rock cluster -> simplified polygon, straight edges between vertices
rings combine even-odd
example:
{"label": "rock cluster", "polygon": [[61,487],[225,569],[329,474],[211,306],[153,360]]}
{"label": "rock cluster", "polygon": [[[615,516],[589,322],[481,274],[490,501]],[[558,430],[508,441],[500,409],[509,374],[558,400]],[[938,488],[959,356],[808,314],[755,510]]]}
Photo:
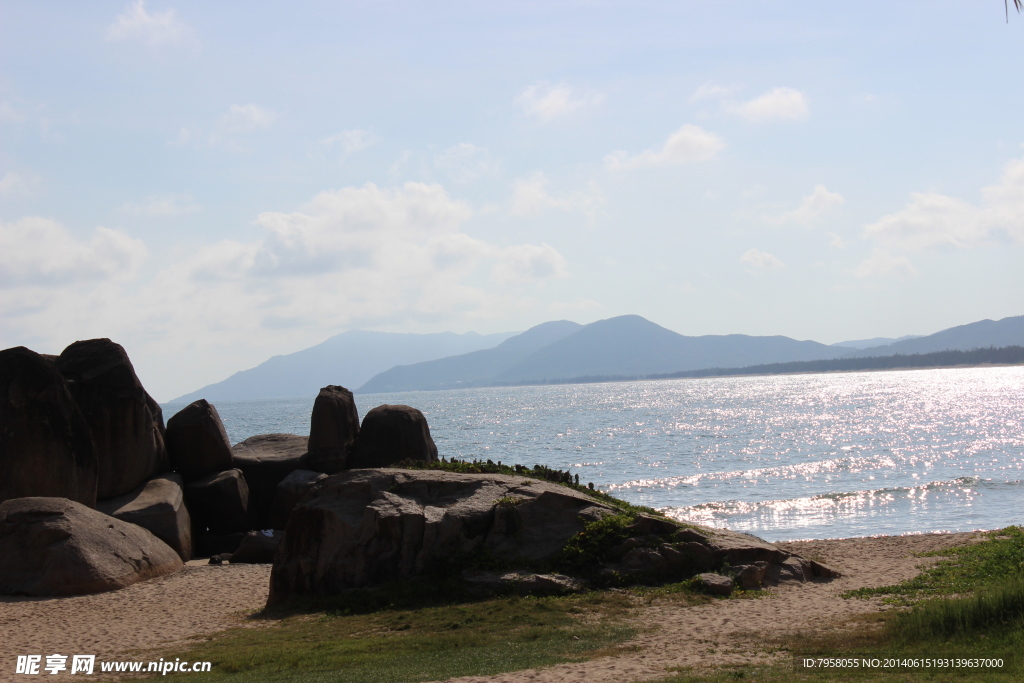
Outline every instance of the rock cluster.
{"label": "rock cluster", "polygon": [[[271,434],[254,436],[232,447],[216,407],[198,399],[171,417],[165,426],[161,408],[144,389],[124,349],[107,338],[74,342],[58,356],[41,355],[21,346],[0,351],[0,503],[9,504],[20,531],[12,537],[13,521],[3,527],[5,548],[17,548],[21,559],[8,561],[0,575],[0,593],[61,594],[109,589],[132,582],[103,568],[127,562],[138,578],[154,575],[145,558],[159,557],[154,566],[169,567],[154,546],[174,553],[180,562],[198,556],[239,554],[239,562],[270,562],[282,533],[248,532],[284,527],[292,508],[315,483],[329,474],[350,469],[355,461],[390,464],[406,459],[436,460],[437,452],[423,414],[407,406],[383,406],[369,412],[362,431],[352,393],[340,385],[324,387],[315,401],[310,435]],[[145,539],[129,535],[122,545],[106,543],[89,530],[107,520],[109,529],[137,529],[146,533]],[[46,541],[59,526],[68,549],[82,550],[70,560]],[[73,581],[55,562],[104,579]],[[65,578],[48,582],[29,575],[41,573]],[[24,501],[33,501],[35,513],[23,510]],[[138,551],[127,551],[124,543],[140,545]],[[96,565],[87,571],[80,564],[88,560]],[[30,516],[42,526],[25,526]]]}
{"label": "rock cluster", "polygon": [[[519,476],[462,474],[433,470],[363,469],[338,473],[316,483],[291,512],[272,570],[269,605],[297,597],[323,597],[354,588],[433,575],[446,575],[485,560],[510,566],[506,572],[476,572],[462,575],[472,589],[501,590],[501,585],[517,592],[577,590],[582,578],[606,584],[643,580],[680,579],[715,570],[731,572],[748,590],[785,581],[806,581],[835,574],[830,570],[745,534],[691,526],[649,515],[635,515],[620,532],[622,538],[613,546],[596,548],[592,556],[572,557],[565,551],[573,541],[582,542],[594,523],[609,518],[624,519],[622,511],[573,488]],[[556,574],[531,568],[572,568],[577,575],[568,581],[553,578]],[[721,592],[727,582],[731,591],[735,579],[724,576],[712,589]]]}

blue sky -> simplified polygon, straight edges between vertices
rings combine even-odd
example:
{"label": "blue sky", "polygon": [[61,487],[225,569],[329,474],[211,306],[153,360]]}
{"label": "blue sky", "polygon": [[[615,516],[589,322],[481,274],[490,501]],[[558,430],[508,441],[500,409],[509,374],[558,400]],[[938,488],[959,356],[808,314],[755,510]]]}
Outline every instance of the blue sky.
{"label": "blue sky", "polygon": [[1024,15],[1005,16],[998,0],[830,3],[786,2],[217,2],[12,2],[0,1],[0,344],[56,353],[74,340],[106,335],[125,346],[150,393],[163,400],[352,328],[415,332],[520,330],[550,319],[594,320],[634,312],[683,334],[780,334],[829,343],[854,338],[924,334],[975,320],[1024,314]]}

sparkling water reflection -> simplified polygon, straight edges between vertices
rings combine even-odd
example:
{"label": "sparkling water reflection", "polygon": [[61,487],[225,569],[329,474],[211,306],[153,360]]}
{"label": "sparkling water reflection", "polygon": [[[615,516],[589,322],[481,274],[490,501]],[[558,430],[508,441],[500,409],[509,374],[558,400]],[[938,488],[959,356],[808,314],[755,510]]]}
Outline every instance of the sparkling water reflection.
{"label": "sparkling water reflection", "polygon": [[[992,528],[1024,522],[1021,471],[1024,466],[1024,367],[759,377],[743,377],[356,395],[361,414],[380,403],[407,403],[425,412],[441,455],[466,459],[480,458],[568,469],[612,494],[696,522],[746,531],[773,540]],[[253,434],[280,431],[308,434],[311,399],[228,403],[217,405],[234,442]],[[166,406],[168,416],[181,406]]]}

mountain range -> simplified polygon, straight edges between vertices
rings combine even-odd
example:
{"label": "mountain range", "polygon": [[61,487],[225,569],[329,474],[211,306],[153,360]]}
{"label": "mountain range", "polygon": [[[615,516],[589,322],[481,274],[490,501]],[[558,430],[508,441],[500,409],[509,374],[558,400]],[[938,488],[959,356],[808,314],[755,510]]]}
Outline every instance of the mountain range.
{"label": "mountain range", "polygon": [[718,335],[684,336],[635,315],[625,315],[583,325],[565,320],[546,322],[521,333],[479,334],[398,334],[352,330],[313,347],[289,355],[275,356],[263,364],[171,401],[184,403],[201,397],[213,401],[314,396],[322,385],[343,384],[362,394],[547,382],[599,377],[636,377],[710,368],[735,368],[784,362],[921,353],[937,351],[1024,345],[1024,316],[981,321],[951,328],[926,336],[858,340],[829,345],[781,336]]}

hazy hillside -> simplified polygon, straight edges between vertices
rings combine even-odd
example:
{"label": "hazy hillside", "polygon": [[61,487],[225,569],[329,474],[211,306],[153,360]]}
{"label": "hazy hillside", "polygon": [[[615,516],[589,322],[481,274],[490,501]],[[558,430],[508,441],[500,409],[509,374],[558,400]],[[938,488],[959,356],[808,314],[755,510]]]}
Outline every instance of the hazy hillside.
{"label": "hazy hillside", "polygon": [[513,332],[482,335],[475,333],[458,334],[450,332],[431,334],[402,334],[353,330],[334,336],[318,345],[292,354],[276,356],[253,368],[238,372],[226,379],[175,399],[170,402],[190,402],[199,398],[215,401],[300,397],[315,397],[320,388],[329,384],[339,384],[350,388],[359,386],[378,373],[399,364],[409,364],[493,347],[518,333]]}
{"label": "hazy hillside", "polygon": [[444,389],[479,385],[489,383],[495,374],[510,368],[538,350],[581,329],[581,325],[568,321],[552,321],[534,327],[516,336],[510,338],[493,348],[416,364],[395,367],[377,375],[357,389],[362,393],[374,393],[391,391]]}
{"label": "hazy hillside", "polygon": [[885,338],[881,337],[861,340],[852,340],[834,343],[830,346],[837,347],[860,349],[865,349],[875,347],[888,345],[893,343],[910,339],[920,338],[922,335],[908,335],[898,338]]}
{"label": "hazy hillside", "polygon": [[848,351],[809,341],[798,341],[785,337],[754,337],[743,335],[688,337],[678,334],[638,316],[630,315],[595,322],[584,326],[562,321],[540,325],[489,350],[392,369],[375,377],[360,388],[361,392],[439,389],[595,376],[634,376],[710,367],[726,367],[797,360],[813,360],[848,355]]}
{"label": "hazy hillside", "polygon": [[901,341],[860,351],[855,355],[864,356],[885,356],[897,354],[927,353],[946,350],[968,350],[976,348],[1018,346],[1024,346],[1024,316],[1013,316],[996,321],[984,320],[950,328],[927,336]]}
{"label": "hazy hillside", "polygon": [[730,367],[766,363],[829,358],[846,355],[845,351],[812,341],[799,341],[783,336],[757,337],[742,335],[713,335],[694,337],[684,336],[635,315],[628,315],[595,322],[585,326],[575,333],[543,348],[508,370],[495,375],[494,380],[501,382],[515,382],[593,376],[636,376],[709,367]]}

